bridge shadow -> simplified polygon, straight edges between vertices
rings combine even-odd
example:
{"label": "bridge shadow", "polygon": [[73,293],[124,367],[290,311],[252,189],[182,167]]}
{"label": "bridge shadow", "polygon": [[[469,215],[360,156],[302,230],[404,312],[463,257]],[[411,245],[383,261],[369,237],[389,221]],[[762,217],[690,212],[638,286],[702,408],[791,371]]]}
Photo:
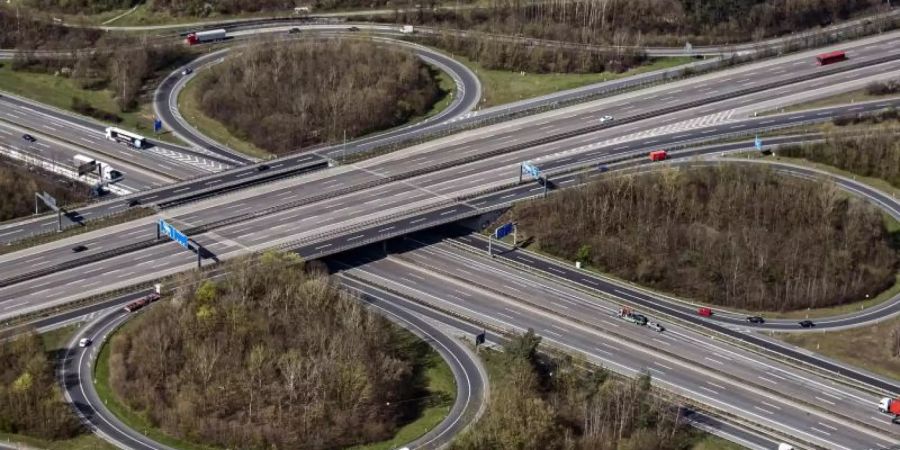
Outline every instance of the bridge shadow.
{"label": "bridge shadow", "polygon": [[326,266],[330,273],[337,273],[346,270],[359,267],[395,254],[399,255],[438,243],[450,238],[468,235],[472,230],[459,225],[450,224],[425,231],[421,231],[371,244],[352,250],[327,257],[321,260]]}

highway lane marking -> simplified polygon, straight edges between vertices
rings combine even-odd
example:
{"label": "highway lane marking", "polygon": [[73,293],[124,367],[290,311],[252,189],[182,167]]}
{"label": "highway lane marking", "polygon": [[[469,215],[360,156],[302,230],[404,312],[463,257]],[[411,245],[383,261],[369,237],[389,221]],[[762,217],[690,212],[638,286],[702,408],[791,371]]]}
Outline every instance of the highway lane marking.
{"label": "highway lane marking", "polygon": [[413,220],[410,221],[409,224],[413,224],[425,221],[427,219],[423,217],[424,218],[421,218]]}
{"label": "highway lane marking", "polygon": [[378,233],[383,233],[392,230],[396,228],[395,226],[390,226],[388,227],[383,228],[379,230],[378,229]]}
{"label": "highway lane marking", "polygon": [[[20,232],[24,230],[20,228],[21,229],[19,229],[5,233],[0,234],[0,237],[12,234],[15,234]],[[52,226],[52,223],[51,224]]]}
{"label": "highway lane marking", "polygon": [[204,183],[204,185],[209,185],[221,182],[225,180],[218,179],[214,179],[216,180],[207,181],[209,182]]}
{"label": "highway lane marking", "polygon": [[561,338],[562,336],[561,334],[551,331],[547,329],[544,329],[543,331],[548,334]]}
{"label": "highway lane marking", "polygon": [[818,400],[827,403],[831,405],[835,405],[835,403],[829,400],[824,399],[818,396],[813,396]]}
{"label": "highway lane marking", "polygon": [[813,430],[826,435],[830,437],[831,433],[820,429],[813,426],[809,427]]}
{"label": "highway lane marking", "polygon": [[774,412],[767,410],[758,406],[755,406],[754,404],[754,408],[767,414],[772,415],[774,414]]}
{"label": "highway lane marking", "polygon": [[823,422],[818,422],[818,425],[820,425],[826,428],[828,428],[834,431],[836,431],[839,429],[835,427],[828,424],[822,423]]}
{"label": "highway lane marking", "polygon": [[710,381],[705,381],[710,385],[723,390],[727,390],[727,388],[718,384],[714,383]]}
{"label": "highway lane marking", "polygon": [[364,234],[360,234],[360,235],[353,236],[346,239],[348,242],[351,241],[360,239],[364,237]]}
{"label": "highway lane marking", "polygon": [[782,380],[786,380],[788,379],[784,377],[774,373],[770,372],[769,372],[766,374]]}
{"label": "highway lane marking", "polygon": [[508,319],[513,320],[517,320],[511,316],[501,312],[496,312],[497,315],[502,316]]}
{"label": "highway lane marking", "polygon": [[821,391],[820,393],[834,398],[839,400],[843,400],[843,397],[838,396],[827,392]]}
{"label": "highway lane marking", "polygon": [[185,191],[190,189],[190,187],[188,186],[186,187],[180,188],[172,191],[173,193],[177,193]]}
{"label": "highway lane marking", "polygon": [[4,307],[4,310],[8,310],[14,308],[28,304],[28,302],[23,302],[15,304],[14,304]]}
{"label": "highway lane marking", "polygon": [[760,403],[768,407],[773,408],[777,410],[781,410],[781,407],[777,405],[772,404],[765,401],[761,401]]}
{"label": "highway lane marking", "polygon": [[778,382],[762,376],[758,376],[759,379],[766,381],[773,384],[778,384]]}
{"label": "highway lane marking", "polygon": [[671,343],[661,340],[657,338],[652,338],[652,340],[668,346],[671,346]]}
{"label": "highway lane marking", "polygon": [[705,386],[699,386],[700,389],[703,389],[715,395],[717,395],[720,393],[717,391],[712,389]]}
{"label": "highway lane marking", "polygon": [[326,244],[325,244],[315,247],[314,246],[314,250],[319,250],[332,246],[332,244],[330,243]]}
{"label": "highway lane marking", "polygon": [[673,368],[656,361],[651,362],[656,365],[664,368],[670,370],[674,370]]}
{"label": "highway lane marking", "polygon": [[613,353],[604,349],[598,348],[600,347],[595,347],[594,350],[598,352],[602,353],[608,356],[611,356],[612,354]]}
{"label": "highway lane marking", "polygon": [[20,119],[21,117],[17,115],[16,115],[6,112],[5,114],[10,117],[17,118],[15,119]]}
{"label": "highway lane marking", "polygon": [[473,294],[470,293],[465,291],[455,289],[454,292],[467,297],[472,297]]}
{"label": "highway lane marking", "polygon": [[565,274],[565,271],[562,270],[552,266],[548,266],[546,269],[555,273],[557,273],[563,275]]}
{"label": "highway lane marking", "polygon": [[158,197],[158,195],[154,195],[152,196],[144,197],[143,200],[145,200],[145,201],[154,199]]}
{"label": "highway lane marking", "polygon": [[712,362],[716,363],[720,365],[724,365],[725,363],[721,361],[711,358],[708,357],[704,357],[705,360],[708,360]]}

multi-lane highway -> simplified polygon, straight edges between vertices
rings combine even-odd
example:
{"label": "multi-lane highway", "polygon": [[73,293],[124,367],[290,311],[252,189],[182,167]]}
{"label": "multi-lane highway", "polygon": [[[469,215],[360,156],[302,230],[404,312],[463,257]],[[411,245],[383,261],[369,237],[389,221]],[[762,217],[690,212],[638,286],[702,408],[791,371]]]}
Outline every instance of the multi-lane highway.
{"label": "multi-lane highway", "polygon": [[444,243],[406,251],[384,258],[345,262],[354,268],[346,270],[355,276],[448,313],[477,322],[496,330],[519,332],[531,327],[551,345],[628,376],[648,371],[657,385],[742,420],[762,426],[805,443],[830,448],[858,449],[883,448],[900,443],[896,429],[887,416],[879,416],[876,407],[879,396],[845,386],[835,386],[830,380],[766,358],[696,332],[688,325],[663,321],[666,331],[660,332],[634,325],[615,317],[616,305],[602,302],[578,290],[550,285],[544,280],[511,268],[498,269],[485,257],[463,254]]}

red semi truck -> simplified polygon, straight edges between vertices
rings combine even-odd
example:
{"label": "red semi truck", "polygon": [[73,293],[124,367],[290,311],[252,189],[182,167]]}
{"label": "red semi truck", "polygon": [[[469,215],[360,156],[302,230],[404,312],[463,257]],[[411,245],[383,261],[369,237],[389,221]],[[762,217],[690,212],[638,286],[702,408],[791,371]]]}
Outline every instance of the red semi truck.
{"label": "red semi truck", "polygon": [[654,151],[649,153],[650,162],[651,161],[662,161],[666,159],[667,159],[667,152],[664,150],[657,150],[659,151]]}
{"label": "red semi truck", "polygon": [[894,422],[898,422],[898,419],[900,419],[900,399],[882,398],[879,404],[879,411],[883,413],[891,414]]}
{"label": "red semi truck", "polygon": [[127,305],[123,309],[127,312],[132,312],[142,308],[155,301],[159,300],[160,296],[158,293],[153,292]]}

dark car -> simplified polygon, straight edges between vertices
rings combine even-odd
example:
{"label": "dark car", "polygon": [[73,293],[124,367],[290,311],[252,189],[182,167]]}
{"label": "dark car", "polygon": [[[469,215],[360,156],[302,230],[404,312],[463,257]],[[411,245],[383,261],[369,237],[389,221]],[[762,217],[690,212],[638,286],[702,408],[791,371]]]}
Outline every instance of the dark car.
{"label": "dark car", "polygon": [[355,26],[352,26],[348,28],[348,31],[355,32],[360,31],[360,29],[359,28]]}
{"label": "dark car", "polygon": [[634,314],[633,317],[634,319],[636,324],[641,325],[645,325],[649,322],[647,317],[640,314]]}
{"label": "dark car", "polygon": [[259,166],[258,165],[257,170],[260,172],[268,170],[270,167],[269,165],[263,164]]}
{"label": "dark car", "polygon": [[87,246],[83,245],[78,245],[72,248],[73,253],[74,252],[77,253],[85,251],[88,249]]}
{"label": "dark car", "polygon": [[759,316],[750,316],[746,318],[747,322],[757,324],[761,324],[765,323],[765,319],[763,317]]}
{"label": "dark car", "polygon": [[191,74],[193,73],[193,69],[191,68],[186,68],[181,71],[182,76],[186,76]]}
{"label": "dark car", "polygon": [[23,134],[22,137],[25,141],[32,142],[36,142],[36,138],[29,134]]}
{"label": "dark car", "polygon": [[292,28],[289,30],[289,34],[294,34],[301,33],[301,30],[302,29],[294,27],[296,28]]}
{"label": "dark car", "polygon": [[815,326],[815,323],[812,321],[808,320],[804,320],[799,322],[799,325],[804,328],[810,328]]}
{"label": "dark car", "polygon": [[136,198],[132,199],[130,199],[128,203],[128,206],[131,207],[137,206],[141,204],[141,200]]}

